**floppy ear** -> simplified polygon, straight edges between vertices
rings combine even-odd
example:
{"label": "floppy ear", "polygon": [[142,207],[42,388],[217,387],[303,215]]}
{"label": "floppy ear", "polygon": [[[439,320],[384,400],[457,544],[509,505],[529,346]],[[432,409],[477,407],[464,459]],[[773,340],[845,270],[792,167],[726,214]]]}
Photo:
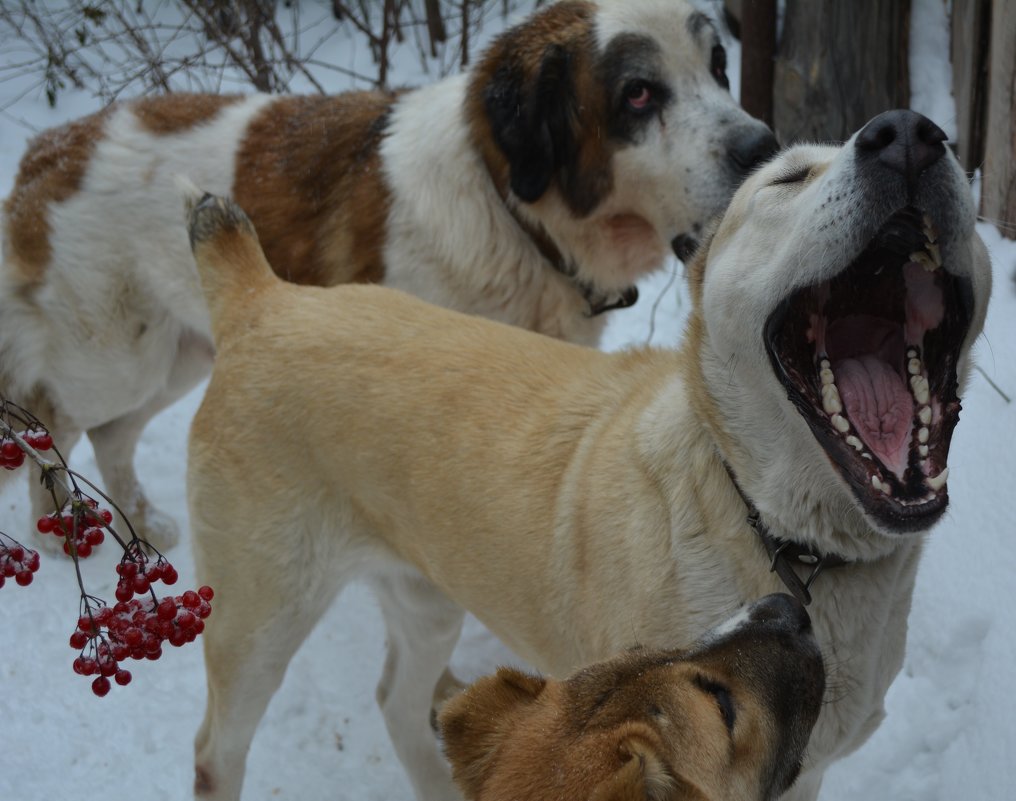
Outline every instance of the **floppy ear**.
{"label": "floppy ear", "polygon": [[668,772],[659,754],[658,740],[650,730],[639,732],[626,727],[626,731],[617,747],[622,763],[620,768],[596,786],[590,796],[589,801],[677,801],[678,782]]}
{"label": "floppy ear", "polygon": [[569,161],[573,143],[571,124],[574,102],[571,56],[565,47],[555,44],[547,47],[542,56],[538,72],[535,76],[526,75],[518,62],[506,64],[496,71],[484,94],[485,107],[495,141],[509,163],[511,191],[523,201],[531,204],[539,199],[548,188],[556,170]]}
{"label": "floppy ear", "polygon": [[511,668],[501,667],[495,675],[482,678],[445,704],[438,717],[439,727],[443,738],[445,754],[451,763],[455,780],[468,800],[477,798],[486,780],[498,748],[512,732],[514,718],[521,708],[533,702],[546,686],[546,680]]}

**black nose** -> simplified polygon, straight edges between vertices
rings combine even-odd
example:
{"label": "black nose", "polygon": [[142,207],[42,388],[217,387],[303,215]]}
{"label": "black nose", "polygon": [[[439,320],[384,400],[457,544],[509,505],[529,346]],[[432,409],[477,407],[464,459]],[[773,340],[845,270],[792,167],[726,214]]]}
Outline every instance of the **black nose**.
{"label": "black nose", "polygon": [[764,597],[753,603],[748,611],[749,619],[754,622],[770,624],[779,629],[795,634],[803,634],[811,630],[811,620],[804,606],[796,599],[784,593],[776,593]]}
{"label": "black nose", "polygon": [[772,157],[779,149],[778,143],[772,131],[763,125],[759,124],[746,130],[739,130],[729,137],[727,143],[727,150],[728,156],[738,170],[745,173],[749,172]]}
{"label": "black nose", "polygon": [[903,176],[909,186],[913,186],[921,174],[945,154],[945,133],[929,119],[913,111],[897,109],[885,112],[875,117],[860,131],[854,143],[859,155],[876,158],[880,163]]}

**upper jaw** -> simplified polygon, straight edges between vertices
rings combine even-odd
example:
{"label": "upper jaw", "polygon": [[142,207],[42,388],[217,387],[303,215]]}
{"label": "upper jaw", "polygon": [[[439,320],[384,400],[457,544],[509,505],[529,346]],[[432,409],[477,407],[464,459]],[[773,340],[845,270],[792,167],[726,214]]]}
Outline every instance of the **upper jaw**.
{"label": "upper jaw", "polygon": [[923,191],[908,199],[884,194],[843,262],[821,265],[820,278],[787,294],[765,320],[764,345],[774,373],[866,517],[880,531],[898,533],[926,530],[939,519],[947,506],[948,449],[959,414],[958,375],[978,312],[974,294],[972,254],[973,216],[969,194],[960,194],[937,183],[938,192]]}

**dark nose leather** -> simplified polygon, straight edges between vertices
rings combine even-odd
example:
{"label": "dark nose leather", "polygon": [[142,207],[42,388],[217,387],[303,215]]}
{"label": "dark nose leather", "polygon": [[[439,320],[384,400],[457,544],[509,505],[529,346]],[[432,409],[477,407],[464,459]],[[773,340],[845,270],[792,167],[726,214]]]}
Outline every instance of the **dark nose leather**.
{"label": "dark nose leather", "polygon": [[899,109],[882,113],[871,120],[856,137],[855,146],[859,156],[874,160],[904,177],[909,187],[913,187],[921,174],[944,155],[946,135],[937,125],[922,115],[912,111]]}

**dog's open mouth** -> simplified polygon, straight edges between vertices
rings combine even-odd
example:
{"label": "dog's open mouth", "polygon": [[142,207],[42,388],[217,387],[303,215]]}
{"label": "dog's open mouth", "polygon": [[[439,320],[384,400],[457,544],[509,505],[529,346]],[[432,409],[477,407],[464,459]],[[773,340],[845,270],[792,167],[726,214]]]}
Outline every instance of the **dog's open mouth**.
{"label": "dog's open mouth", "polygon": [[765,342],[774,370],[820,443],[851,486],[867,513],[893,531],[914,531],[928,528],[947,506],[947,458],[951,438],[961,408],[957,395],[957,361],[974,312],[970,282],[952,275],[942,263],[934,222],[912,206],[895,213],[855,261],[833,279],[796,292],[776,309],[766,324]]}

